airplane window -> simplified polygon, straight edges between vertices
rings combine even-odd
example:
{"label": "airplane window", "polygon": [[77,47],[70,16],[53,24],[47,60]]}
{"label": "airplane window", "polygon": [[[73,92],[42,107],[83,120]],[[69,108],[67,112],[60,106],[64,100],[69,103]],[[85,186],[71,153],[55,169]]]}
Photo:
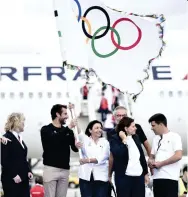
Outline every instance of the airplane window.
{"label": "airplane window", "polygon": [[173,92],[171,91],[169,91],[169,96],[172,97],[173,96]]}
{"label": "airplane window", "polygon": [[0,92],[2,93],[0,94],[2,99],[6,98],[5,97],[5,93],[4,92]]}
{"label": "airplane window", "polygon": [[21,91],[19,95],[21,99],[22,98],[24,97],[24,93],[22,92]]}
{"label": "airplane window", "polygon": [[47,93],[48,98],[51,98],[52,97],[52,93],[50,92]]}
{"label": "airplane window", "polygon": [[178,91],[178,96],[181,97],[182,97],[182,91]]}
{"label": "airplane window", "polygon": [[57,92],[57,97],[60,98],[61,98],[61,92]]}
{"label": "airplane window", "polygon": [[14,94],[12,91],[10,94],[10,98],[12,98],[13,99],[15,95]]}
{"label": "airplane window", "polygon": [[31,92],[29,92],[29,98],[33,98],[33,93]]}
{"label": "airplane window", "polygon": [[38,94],[39,98],[42,98],[42,92],[39,92]]}
{"label": "airplane window", "polygon": [[161,97],[164,97],[164,91],[161,91],[160,94]]}

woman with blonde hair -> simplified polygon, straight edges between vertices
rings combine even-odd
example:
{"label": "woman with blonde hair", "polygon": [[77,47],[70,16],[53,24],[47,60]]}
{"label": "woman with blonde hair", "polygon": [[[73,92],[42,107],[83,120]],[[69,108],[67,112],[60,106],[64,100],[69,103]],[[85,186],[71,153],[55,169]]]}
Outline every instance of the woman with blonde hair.
{"label": "woman with blonde hair", "polygon": [[7,144],[2,144],[1,149],[1,160],[2,170],[1,179],[5,197],[30,197],[29,186],[29,179],[32,179],[33,177],[27,161],[27,147],[22,139],[21,133],[24,131],[24,125],[25,119],[23,114],[19,113],[11,113],[13,114],[9,115],[7,121],[5,125],[5,130],[6,134],[3,136],[11,140],[11,142]]}

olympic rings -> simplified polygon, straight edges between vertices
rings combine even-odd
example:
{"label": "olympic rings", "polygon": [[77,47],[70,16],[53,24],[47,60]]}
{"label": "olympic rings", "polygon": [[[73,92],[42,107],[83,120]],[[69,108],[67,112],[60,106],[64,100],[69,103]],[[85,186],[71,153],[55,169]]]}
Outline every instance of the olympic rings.
{"label": "olympic rings", "polygon": [[[100,27],[94,34],[92,38],[92,42],[91,43],[92,49],[96,56],[100,57],[101,58],[106,58],[111,56],[115,54],[118,50],[118,48],[117,48],[113,51],[108,54],[103,55],[97,52],[94,45],[94,42],[97,34],[104,29],[108,28],[106,27],[108,26],[102,26],[104,27]],[[110,27],[110,30],[116,34],[118,40],[118,44],[119,46],[121,42],[120,37],[118,33],[114,28]]]}
{"label": "olympic rings", "polygon": [[[119,50],[117,49],[125,50],[129,50],[137,46],[141,40],[142,36],[142,32],[141,30],[131,19],[127,18],[121,18],[114,22],[114,23],[111,28],[110,25],[110,18],[106,10],[103,8],[99,6],[93,6],[88,8],[85,12],[83,16],[82,15],[82,11],[81,6],[79,0],[73,0],[76,2],[78,9],[79,14],[78,15],[78,21],[82,20],[82,27],[83,31],[87,38],[86,41],[87,44],[90,38],[91,40],[92,38],[91,44],[93,52],[99,57],[104,58],[109,57],[116,53]],[[131,23],[137,28],[138,32],[138,37],[137,39],[132,45],[128,46],[120,46],[121,40],[119,34],[115,29],[116,25],[122,21],[126,21]],[[89,12],[95,9],[97,9],[104,13],[104,14],[106,17],[107,21],[107,25],[99,28],[94,34],[92,37],[91,32],[91,25],[89,21],[86,17]],[[96,39],[102,38],[103,37],[107,34],[110,29],[111,31],[111,38],[112,42],[116,48],[115,50],[108,54],[103,55],[98,53],[95,48],[94,41]],[[114,32],[117,37],[118,41],[118,43],[115,41],[114,36]],[[97,36],[98,33],[103,30],[105,30],[102,34]],[[88,28],[88,32],[86,31],[85,22]]]}
{"label": "olympic rings", "polygon": [[[81,17],[82,22],[83,21],[87,24],[89,33],[90,35],[92,31],[91,30],[91,25],[89,21],[89,20],[84,17]],[[86,40],[86,43],[88,43],[89,39],[88,37]],[[77,17],[78,19],[78,16]]]}
{"label": "olympic rings", "polygon": [[[102,34],[95,37],[95,39],[98,39],[104,37],[108,32],[110,28],[110,18],[106,10],[103,8],[99,6],[93,6],[89,8],[85,11],[85,12],[83,16],[85,19],[86,17],[89,12],[90,11],[94,9],[97,9],[104,13],[105,17],[106,15],[107,23],[106,30]],[[88,38],[92,39],[93,37],[92,35],[88,34],[88,33],[85,28],[85,24],[83,20],[82,21],[82,28],[84,33]]]}
{"label": "olympic rings", "polygon": [[82,16],[82,11],[80,3],[78,0],[73,0],[76,2],[78,9],[78,22],[79,22]]}
{"label": "olympic rings", "polygon": [[116,43],[116,40],[115,42],[113,31],[111,31],[111,39],[113,43],[116,47],[117,48],[123,50],[129,50],[133,48],[138,45],[138,44],[140,41],[142,36],[142,32],[141,30],[131,19],[127,18],[121,18],[116,21],[115,22],[112,27],[113,28],[115,28],[116,25],[122,21],[128,21],[135,25],[138,31],[138,37],[136,41],[132,45],[125,47],[123,47]]}

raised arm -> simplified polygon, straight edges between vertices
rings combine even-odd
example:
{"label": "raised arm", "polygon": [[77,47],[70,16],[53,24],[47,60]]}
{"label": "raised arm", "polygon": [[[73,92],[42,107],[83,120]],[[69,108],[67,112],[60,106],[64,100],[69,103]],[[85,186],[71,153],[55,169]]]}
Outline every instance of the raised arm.
{"label": "raised arm", "polygon": [[121,158],[126,154],[128,154],[127,144],[123,142],[120,142],[115,139],[111,139],[110,142],[110,150],[114,157],[118,157]]}
{"label": "raised arm", "polygon": [[70,135],[69,138],[70,136],[70,144],[71,148],[74,152],[78,152],[78,148],[76,146],[76,140],[74,134],[72,130],[69,131]]}

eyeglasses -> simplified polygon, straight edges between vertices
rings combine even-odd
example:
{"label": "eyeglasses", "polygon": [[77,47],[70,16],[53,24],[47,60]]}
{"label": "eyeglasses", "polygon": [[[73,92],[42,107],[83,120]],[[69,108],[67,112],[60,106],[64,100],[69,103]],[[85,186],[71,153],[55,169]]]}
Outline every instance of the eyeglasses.
{"label": "eyeglasses", "polygon": [[122,114],[118,114],[115,116],[120,118],[121,117],[126,117],[127,115],[128,114],[124,114],[120,115]]}

